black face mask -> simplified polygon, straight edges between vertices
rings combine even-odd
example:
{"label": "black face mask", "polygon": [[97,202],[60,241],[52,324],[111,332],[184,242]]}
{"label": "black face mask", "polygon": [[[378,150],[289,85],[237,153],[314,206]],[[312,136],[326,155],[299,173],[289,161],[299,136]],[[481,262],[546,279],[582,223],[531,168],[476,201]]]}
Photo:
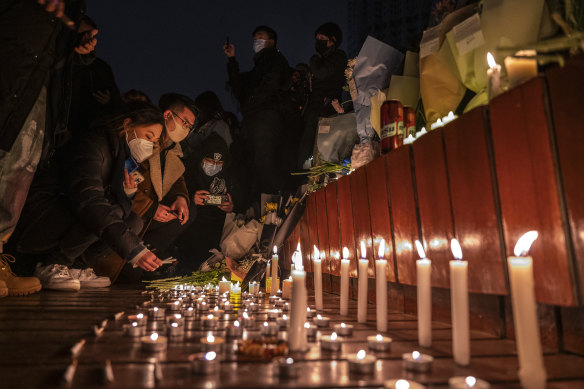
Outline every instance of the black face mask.
{"label": "black face mask", "polygon": [[319,54],[323,55],[329,48],[327,46],[327,42],[329,41],[316,39],[315,42],[315,49]]}

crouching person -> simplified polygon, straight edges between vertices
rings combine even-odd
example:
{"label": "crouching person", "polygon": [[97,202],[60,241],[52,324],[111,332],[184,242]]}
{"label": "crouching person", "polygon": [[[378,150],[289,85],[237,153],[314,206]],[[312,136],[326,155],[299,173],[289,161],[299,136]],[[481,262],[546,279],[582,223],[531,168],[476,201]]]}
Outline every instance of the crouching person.
{"label": "crouching person", "polygon": [[82,287],[103,287],[111,285],[109,278],[96,276],[91,267],[92,257],[85,254],[89,247],[101,244],[108,247],[124,259],[147,271],[153,271],[162,264],[157,256],[145,247],[138,235],[142,228],[142,221],[131,209],[137,186],[133,172],[138,168],[139,164],[151,156],[162,132],[163,120],[161,112],[154,106],[148,103],[133,103],[124,107],[119,115],[102,122],[70,148],[62,166],[66,191],[56,196],[51,206],[44,209],[33,223],[21,227],[18,244],[19,250],[31,253],[46,253],[44,261],[37,265],[34,275],[39,278],[44,289],[67,290],[75,291]]}

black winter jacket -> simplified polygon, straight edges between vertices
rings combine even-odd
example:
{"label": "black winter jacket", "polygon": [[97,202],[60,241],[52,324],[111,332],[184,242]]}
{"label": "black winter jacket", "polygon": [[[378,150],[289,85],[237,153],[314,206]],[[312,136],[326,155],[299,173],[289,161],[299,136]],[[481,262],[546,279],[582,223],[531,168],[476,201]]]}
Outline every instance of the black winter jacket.
{"label": "black winter jacket", "polygon": [[91,132],[77,142],[67,167],[67,194],[78,217],[88,230],[94,233],[113,250],[123,258],[130,259],[144,248],[139,237],[131,231],[125,222],[131,211],[132,202],[125,194],[123,187],[125,160],[131,155],[125,139],[110,131],[104,130],[96,130]]}
{"label": "black winter jacket", "polygon": [[242,114],[254,113],[261,110],[268,109],[279,109],[281,105],[281,100],[284,93],[289,89],[291,80],[291,71],[287,61],[283,55],[274,47],[269,47],[263,49],[254,55],[254,66],[250,72],[239,73],[239,65],[235,57],[229,58],[227,66],[229,81],[233,94],[239,101]]}
{"label": "black winter jacket", "polygon": [[345,77],[344,72],[347,65],[347,58],[344,51],[337,49],[328,51],[323,55],[315,55],[310,58],[310,73],[312,74],[311,87],[311,93],[309,100],[311,106],[320,105],[327,99],[326,105],[334,99],[341,100],[342,88],[345,83]]}

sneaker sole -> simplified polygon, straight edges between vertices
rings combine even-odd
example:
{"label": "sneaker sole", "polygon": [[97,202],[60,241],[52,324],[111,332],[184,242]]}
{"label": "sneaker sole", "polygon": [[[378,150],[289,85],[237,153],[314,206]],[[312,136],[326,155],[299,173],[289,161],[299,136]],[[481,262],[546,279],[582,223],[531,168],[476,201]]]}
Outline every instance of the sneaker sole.
{"label": "sneaker sole", "polygon": [[8,295],[11,296],[23,296],[31,294],[38,292],[42,289],[42,284],[41,286],[40,284],[33,287],[25,288],[9,288],[8,291]]}
{"label": "sneaker sole", "polygon": [[111,286],[111,282],[107,283],[107,284],[103,282],[102,283],[86,282],[80,281],[80,287],[83,288],[105,288]]}
{"label": "sneaker sole", "polygon": [[47,290],[64,291],[72,291],[74,292],[79,291],[80,287],[80,283],[64,283],[52,284],[48,283],[43,286],[43,288]]}

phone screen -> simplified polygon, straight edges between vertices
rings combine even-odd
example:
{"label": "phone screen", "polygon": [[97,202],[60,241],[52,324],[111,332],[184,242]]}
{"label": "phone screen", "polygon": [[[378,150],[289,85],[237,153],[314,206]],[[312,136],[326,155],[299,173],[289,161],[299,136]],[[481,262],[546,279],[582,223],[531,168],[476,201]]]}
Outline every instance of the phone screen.
{"label": "phone screen", "polygon": [[134,172],[138,169],[140,165],[132,158],[130,157],[125,160],[125,168],[128,172],[128,174],[130,174]]}

